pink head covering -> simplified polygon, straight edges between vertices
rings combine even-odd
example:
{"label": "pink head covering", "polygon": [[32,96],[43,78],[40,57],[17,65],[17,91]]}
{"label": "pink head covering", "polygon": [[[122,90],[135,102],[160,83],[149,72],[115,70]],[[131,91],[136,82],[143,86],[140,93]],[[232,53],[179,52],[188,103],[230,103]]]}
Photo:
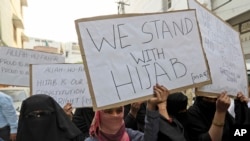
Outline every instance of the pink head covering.
{"label": "pink head covering", "polygon": [[115,109],[108,109],[112,111],[112,113],[103,112],[106,110],[96,111],[89,131],[90,135],[90,136],[94,136],[98,138],[99,141],[107,141],[111,139],[117,141],[129,141],[129,137],[125,129],[125,126],[123,118],[124,113],[124,109],[122,106],[122,112],[118,113],[113,111]]}

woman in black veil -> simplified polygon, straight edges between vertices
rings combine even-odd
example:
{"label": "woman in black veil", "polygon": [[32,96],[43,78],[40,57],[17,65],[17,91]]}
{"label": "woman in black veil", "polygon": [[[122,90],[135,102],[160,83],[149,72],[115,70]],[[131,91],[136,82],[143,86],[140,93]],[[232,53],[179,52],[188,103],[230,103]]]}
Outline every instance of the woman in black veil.
{"label": "woman in black veil", "polygon": [[17,141],[79,141],[84,140],[81,132],[72,122],[68,117],[63,110],[55,100],[51,97],[47,95],[39,94],[38,95],[34,95],[30,97],[23,101],[21,109],[20,114],[18,125],[17,137]]}

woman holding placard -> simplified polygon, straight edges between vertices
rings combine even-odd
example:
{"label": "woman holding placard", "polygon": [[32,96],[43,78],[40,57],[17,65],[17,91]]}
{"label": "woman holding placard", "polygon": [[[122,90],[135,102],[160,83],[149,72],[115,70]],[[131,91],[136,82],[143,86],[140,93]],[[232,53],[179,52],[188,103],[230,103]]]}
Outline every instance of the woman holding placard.
{"label": "woman holding placard", "polygon": [[155,96],[154,97],[149,99],[147,103],[147,108],[145,122],[145,126],[144,133],[141,132],[137,130],[133,130],[125,127],[124,118],[123,120],[124,114],[124,107],[118,107],[104,110],[96,111],[95,116],[92,122],[90,129],[90,133],[91,137],[88,138],[84,141],[99,141],[97,140],[106,141],[111,141],[109,140],[118,141],[155,141],[157,140],[157,136],[159,129],[159,121],[160,115],[157,109],[157,104],[161,103],[165,101],[169,93],[167,89],[163,86],[158,85],[154,86],[154,92]]}
{"label": "woman holding placard", "polygon": [[234,121],[233,117],[229,114],[228,109],[230,105],[230,99],[226,92],[222,92],[218,97],[198,96],[196,96],[194,104],[188,109],[188,114],[189,118],[188,125],[188,129],[189,135],[192,141],[228,141],[230,140],[230,128],[233,127]]}
{"label": "woman holding placard", "polygon": [[165,102],[158,104],[160,115],[161,113],[160,126],[160,130],[158,134],[158,141],[189,141],[189,137],[188,132],[186,129],[188,120],[187,110],[188,100],[187,96],[185,95],[181,92],[175,92],[177,93],[170,94]]}
{"label": "woman holding placard", "polygon": [[36,94],[38,95],[33,95],[23,101],[22,105],[18,124],[17,137],[16,141],[83,141],[82,133],[72,122],[68,116],[66,115],[64,111],[56,101],[51,97],[47,95],[43,94]]}

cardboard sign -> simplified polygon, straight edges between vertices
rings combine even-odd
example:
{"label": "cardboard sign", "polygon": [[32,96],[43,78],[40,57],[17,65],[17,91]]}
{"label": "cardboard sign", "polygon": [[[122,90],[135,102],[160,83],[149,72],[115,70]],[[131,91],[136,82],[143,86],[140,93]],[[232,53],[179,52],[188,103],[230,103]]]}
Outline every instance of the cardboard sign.
{"label": "cardboard sign", "polygon": [[43,64],[41,65],[31,65],[31,93],[32,95],[37,94],[46,94],[54,98],[62,107],[66,105],[67,102],[71,103],[73,107],[91,107],[92,105],[92,101],[89,92],[86,76],[84,70],[83,64]]}
{"label": "cardboard sign", "polygon": [[247,77],[246,66],[240,40],[239,33],[235,31],[232,27],[216,16],[211,13],[194,0],[188,0],[189,8],[192,9],[196,9],[197,17],[200,29],[205,53],[208,60],[209,67],[211,72],[212,84],[199,88],[196,93],[199,95],[218,95],[223,91],[227,91],[230,96],[236,96],[239,91],[243,92],[245,96],[249,97],[248,96],[248,82]]}
{"label": "cardboard sign", "polygon": [[202,47],[195,12],[194,10],[186,10],[177,12],[129,15],[115,15],[76,20],[75,22],[84,63],[86,70],[87,77],[90,88],[90,93],[92,97],[94,110],[107,108],[127,104],[136,101],[144,100],[152,97],[153,91],[153,86],[157,83],[166,87],[172,92],[179,91],[196,86],[202,86],[211,83],[209,75],[209,70],[207,66]]}
{"label": "cardboard sign", "polygon": [[40,64],[49,63],[47,64],[54,63],[64,63],[65,59],[62,55],[49,53],[42,52],[30,50],[21,49],[10,47],[0,47],[0,84],[10,85],[19,86],[29,86],[29,65],[32,64]]}

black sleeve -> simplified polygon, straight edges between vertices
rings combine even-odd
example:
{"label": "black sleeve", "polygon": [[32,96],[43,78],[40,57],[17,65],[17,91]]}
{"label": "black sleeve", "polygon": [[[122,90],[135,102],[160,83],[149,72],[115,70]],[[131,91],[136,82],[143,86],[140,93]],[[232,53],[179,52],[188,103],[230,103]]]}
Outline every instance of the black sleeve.
{"label": "black sleeve", "polygon": [[124,116],[125,126],[126,128],[130,128],[134,130],[137,130],[137,125],[136,120],[130,113],[129,115],[130,108],[130,104],[126,105],[124,107]]}
{"label": "black sleeve", "polygon": [[238,125],[250,125],[250,111],[246,103],[236,99],[234,102],[235,104],[235,123]]}
{"label": "black sleeve", "polygon": [[137,126],[138,130],[144,132],[145,121],[146,109],[147,103],[145,102],[143,103],[142,103],[140,108],[137,114],[136,120],[137,122]]}
{"label": "black sleeve", "polygon": [[89,129],[93,118],[95,113],[94,112],[92,108],[88,108],[84,107],[86,108],[77,108],[73,116],[72,122],[80,129],[85,137],[88,137],[89,135]]}
{"label": "black sleeve", "polygon": [[79,135],[70,141],[85,141],[86,137],[82,134]]}
{"label": "black sleeve", "polygon": [[129,103],[129,105],[125,105],[124,108],[124,114],[125,126],[128,128],[130,128],[134,130],[138,130],[142,132],[144,132],[145,119],[146,111],[146,102],[142,103],[135,119],[132,115],[129,114],[130,108],[131,107]]}
{"label": "black sleeve", "polygon": [[125,124],[126,128],[130,128],[134,130],[137,130],[137,125],[136,120],[132,115],[128,113],[126,117],[125,118]]}
{"label": "black sleeve", "polygon": [[188,113],[189,119],[187,128],[190,140],[193,141],[212,141],[210,136],[208,132],[211,125],[211,122],[205,119],[208,119],[204,116],[206,115],[201,114],[199,110],[193,106],[189,108]]}

